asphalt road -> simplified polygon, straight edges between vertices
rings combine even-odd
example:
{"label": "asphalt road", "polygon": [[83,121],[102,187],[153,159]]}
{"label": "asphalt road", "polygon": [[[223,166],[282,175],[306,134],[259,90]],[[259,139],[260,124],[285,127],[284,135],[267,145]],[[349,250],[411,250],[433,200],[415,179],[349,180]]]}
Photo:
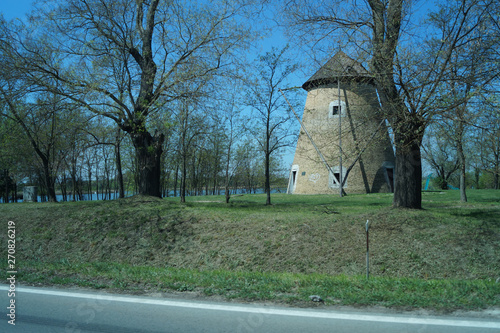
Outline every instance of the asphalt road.
{"label": "asphalt road", "polygon": [[[466,318],[395,314],[353,311],[334,311],[327,309],[304,309],[247,304],[223,303],[154,297],[116,295],[97,291],[88,291],[61,289],[16,287],[15,297],[9,297],[9,286],[0,285],[0,302],[3,314],[0,323],[0,332],[44,333],[49,332],[81,333],[90,332],[150,333],[155,332],[204,332],[208,333],[235,332],[271,332],[275,333],[306,332],[329,332],[416,333],[434,332],[445,333],[500,333],[500,318]],[[10,305],[13,298],[15,309]],[[14,313],[16,321],[11,321]]]}

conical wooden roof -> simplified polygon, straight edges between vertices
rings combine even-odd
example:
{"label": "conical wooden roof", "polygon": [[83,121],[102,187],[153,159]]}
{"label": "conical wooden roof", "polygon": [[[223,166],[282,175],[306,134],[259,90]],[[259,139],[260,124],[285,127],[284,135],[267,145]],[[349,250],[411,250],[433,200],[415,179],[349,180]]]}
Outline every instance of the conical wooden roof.
{"label": "conical wooden roof", "polygon": [[348,78],[351,80],[364,80],[372,81],[372,75],[358,62],[348,56],[344,52],[340,51],[324,65],[309,79],[302,85],[302,88],[308,91],[319,86],[337,82],[337,79]]}

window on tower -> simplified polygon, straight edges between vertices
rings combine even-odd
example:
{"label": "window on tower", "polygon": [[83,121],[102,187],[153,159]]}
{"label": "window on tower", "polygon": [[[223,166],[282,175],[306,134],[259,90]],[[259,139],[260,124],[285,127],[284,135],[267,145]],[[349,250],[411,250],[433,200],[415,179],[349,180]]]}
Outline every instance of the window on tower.
{"label": "window on tower", "polygon": [[[340,188],[340,183],[341,179],[340,172],[340,167],[338,166],[334,166],[329,174],[329,187],[332,188]],[[344,184],[344,188],[348,187],[348,183],[345,179],[346,175],[346,168],[342,168],[342,181]]]}
{"label": "window on tower", "polygon": [[336,179],[334,180],[336,183],[340,183],[340,173],[337,172],[333,174],[333,177]]}
{"label": "window on tower", "polygon": [[341,112],[340,108],[341,110],[341,106],[337,105],[334,105],[332,108],[332,115],[337,115]]}
{"label": "window on tower", "polygon": [[329,112],[328,117],[331,118],[337,118],[339,115],[344,116],[345,116],[346,112],[346,105],[344,101],[334,100],[336,101],[332,101],[329,105]]}

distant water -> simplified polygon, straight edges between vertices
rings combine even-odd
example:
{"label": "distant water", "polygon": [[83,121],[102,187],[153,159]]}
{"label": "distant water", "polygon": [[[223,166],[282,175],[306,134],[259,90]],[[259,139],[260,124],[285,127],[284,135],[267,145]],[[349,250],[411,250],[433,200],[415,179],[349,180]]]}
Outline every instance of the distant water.
{"label": "distant water", "polygon": [[[97,193],[90,194],[92,195],[86,194],[82,195],[82,200],[80,200],[79,196],[75,197],[77,201],[86,201],[107,200],[114,200],[118,198],[120,194],[112,192],[111,194],[107,194],[106,197],[103,193],[95,194]],[[258,189],[250,191],[246,189],[238,189],[234,191],[232,189],[230,194],[263,194],[265,189]],[[286,193],[287,188],[275,188],[271,190],[271,193]],[[63,202],[63,195],[56,195],[57,202]],[[216,195],[225,195],[225,192],[222,188],[220,191],[216,191]],[[126,192],[124,196],[128,197],[133,195],[137,193],[130,192]],[[73,196],[68,194],[67,201],[73,201]],[[173,197],[175,192],[171,191],[169,193],[169,197]],[[38,202],[42,202],[41,196],[38,196]],[[205,191],[202,192],[204,193],[197,196],[206,196]],[[212,196],[212,191],[209,191],[208,196]],[[188,191],[187,196],[193,196]],[[4,203],[2,198],[0,198],[0,203]],[[21,198],[16,202],[22,202]],[[177,198],[179,195],[179,191],[177,191]]]}

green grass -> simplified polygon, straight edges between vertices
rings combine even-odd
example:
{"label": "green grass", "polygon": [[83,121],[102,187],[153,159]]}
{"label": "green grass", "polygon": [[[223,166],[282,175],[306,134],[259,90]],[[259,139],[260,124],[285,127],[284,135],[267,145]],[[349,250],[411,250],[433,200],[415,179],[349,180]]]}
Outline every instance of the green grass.
{"label": "green grass", "polygon": [[[16,222],[16,260],[19,281],[32,284],[76,285],[95,288],[108,288],[132,292],[157,291],[193,292],[209,296],[214,295],[247,300],[261,300],[299,304],[311,304],[308,295],[318,294],[330,305],[378,305],[402,308],[425,308],[441,310],[478,309],[500,305],[500,283],[494,283],[500,276],[500,191],[475,190],[468,192],[469,203],[460,203],[457,191],[423,193],[423,210],[391,209],[392,196],[388,194],[352,195],[342,198],[326,195],[297,196],[278,194],[272,196],[273,206],[265,206],[265,195],[234,196],[228,205],[221,196],[188,197],[186,204],[180,204],[178,198],[157,199],[138,196],[116,201],[98,202],[0,204],[0,217]],[[364,278],[366,242],[364,227],[367,219],[371,220],[370,239],[370,280]],[[6,232],[0,234],[1,244],[7,244]],[[6,245],[2,250],[6,259]]]}
{"label": "green grass", "polygon": [[383,306],[404,309],[425,308],[439,311],[466,310],[473,310],[500,305],[500,284],[493,281],[481,280],[468,281],[451,279],[441,280],[433,280],[401,278],[373,277],[367,280],[365,276],[347,276],[343,275],[333,276],[318,274],[267,273],[255,272],[235,272],[223,270],[203,271],[166,267],[134,266],[122,264],[98,262],[73,264],[65,262],[46,264],[31,261],[30,268],[21,272],[19,278],[30,283],[43,283],[73,285],[98,289],[107,288],[120,291],[133,292],[173,292],[194,292],[207,296],[220,295],[230,299],[237,299],[249,301],[270,301],[303,305],[309,303],[309,295],[320,295],[328,305]]}

